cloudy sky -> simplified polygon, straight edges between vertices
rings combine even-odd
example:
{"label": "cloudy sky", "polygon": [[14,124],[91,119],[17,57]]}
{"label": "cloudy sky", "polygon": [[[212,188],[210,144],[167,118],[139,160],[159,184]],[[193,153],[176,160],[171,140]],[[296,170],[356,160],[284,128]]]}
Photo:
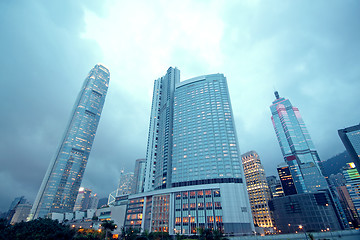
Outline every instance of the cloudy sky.
{"label": "cloudy sky", "polygon": [[281,96],[290,99],[294,106],[299,108],[321,158],[325,160],[343,151],[343,146],[337,134],[338,129],[360,123],[360,58],[360,1],[355,0],[333,1],[329,0],[317,1],[208,1],[204,0],[194,1],[117,1],[113,0],[95,1],[2,0],[0,4],[0,82],[1,113],[0,124],[0,211],[6,211],[14,197],[23,195],[32,202],[36,195],[46,170],[64,131],[77,95],[87,74],[94,65],[100,62],[109,67],[111,74],[110,87],[82,185],[105,197],[116,188],[120,170],[133,171],[135,159],[145,157],[153,80],[165,74],[168,66],[179,67],[182,79],[213,73],[224,73],[228,81],[241,152],[254,150],[259,153],[268,176],[275,173],[277,164],[282,163],[282,157],[271,122],[269,106],[274,99],[273,90],[278,90]]}

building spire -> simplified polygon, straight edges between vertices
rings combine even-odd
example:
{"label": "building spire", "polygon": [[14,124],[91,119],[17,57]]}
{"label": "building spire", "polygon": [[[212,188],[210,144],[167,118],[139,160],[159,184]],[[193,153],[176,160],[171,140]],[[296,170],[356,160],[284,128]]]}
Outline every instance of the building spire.
{"label": "building spire", "polygon": [[277,100],[278,99],[280,98],[278,92],[279,91],[275,91],[274,93]]}

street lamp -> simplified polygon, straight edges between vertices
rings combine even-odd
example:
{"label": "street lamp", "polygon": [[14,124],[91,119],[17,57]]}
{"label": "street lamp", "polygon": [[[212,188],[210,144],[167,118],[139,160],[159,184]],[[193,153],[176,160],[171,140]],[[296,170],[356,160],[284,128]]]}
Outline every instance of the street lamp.
{"label": "street lamp", "polygon": [[333,236],[331,231],[330,230],[330,228],[325,229],[330,232],[331,238],[333,239]]}
{"label": "street lamp", "polygon": [[308,239],[307,236],[306,232],[305,231],[305,230],[302,225],[299,225],[299,227],[300,231],[299,232],[302,230],[303,230],[305,235],[306,239]]}

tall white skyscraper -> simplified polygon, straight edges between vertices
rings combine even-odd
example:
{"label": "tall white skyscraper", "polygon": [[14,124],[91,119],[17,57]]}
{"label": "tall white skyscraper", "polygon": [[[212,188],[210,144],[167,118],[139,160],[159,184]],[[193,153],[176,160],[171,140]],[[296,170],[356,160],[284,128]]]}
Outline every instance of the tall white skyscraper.
{"label": "tall white skyscraper", "polygon": [[109,70],[101,64],[97,64],[90,72],[85,80],[82,88],[75,103],[73,111],[63,137],[46,173],[35,201],[29,216],[29,220],[41,217],[46,217],[49,212],[71,212],[74,206],[94,139],[107,92],[110,78]]}
{"label": "tall white skyscraper", "polygon": [[[222,230],[228,233],[250,233],[254,230],[249,201],[242,167],[230,100],[226,78],[223,74],[211,74],[180,81],[180,71],[176,68],[169,67],[165,76],[155,80],[154,88],[146,159],[145,192],[140,196],[130,196],[134,203],[147,201],[146,207],[153,205],[153,211],[149,208],[144,211],[151,213],[140,217],[128,211],[127,218],[135,220],[125,222],[125,227],[133,227],[155,231],[168,231],[172,234],[179,233],[187,234],[196,233],[196,229],[205,227]],[[168,203],[170,199],[175,198],[175,202]],[[141,211],[140,207],[137,211]]]}

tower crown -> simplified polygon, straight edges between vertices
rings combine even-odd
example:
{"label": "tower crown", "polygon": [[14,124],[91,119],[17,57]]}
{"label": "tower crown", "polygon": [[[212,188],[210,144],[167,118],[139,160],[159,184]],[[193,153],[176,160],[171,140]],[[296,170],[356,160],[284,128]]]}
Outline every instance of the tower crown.
{"label": "tower crown", "polygon": [[279,95],[278,91],[276,91],[274,92],[276,99],[279,99],[280,98]]}

